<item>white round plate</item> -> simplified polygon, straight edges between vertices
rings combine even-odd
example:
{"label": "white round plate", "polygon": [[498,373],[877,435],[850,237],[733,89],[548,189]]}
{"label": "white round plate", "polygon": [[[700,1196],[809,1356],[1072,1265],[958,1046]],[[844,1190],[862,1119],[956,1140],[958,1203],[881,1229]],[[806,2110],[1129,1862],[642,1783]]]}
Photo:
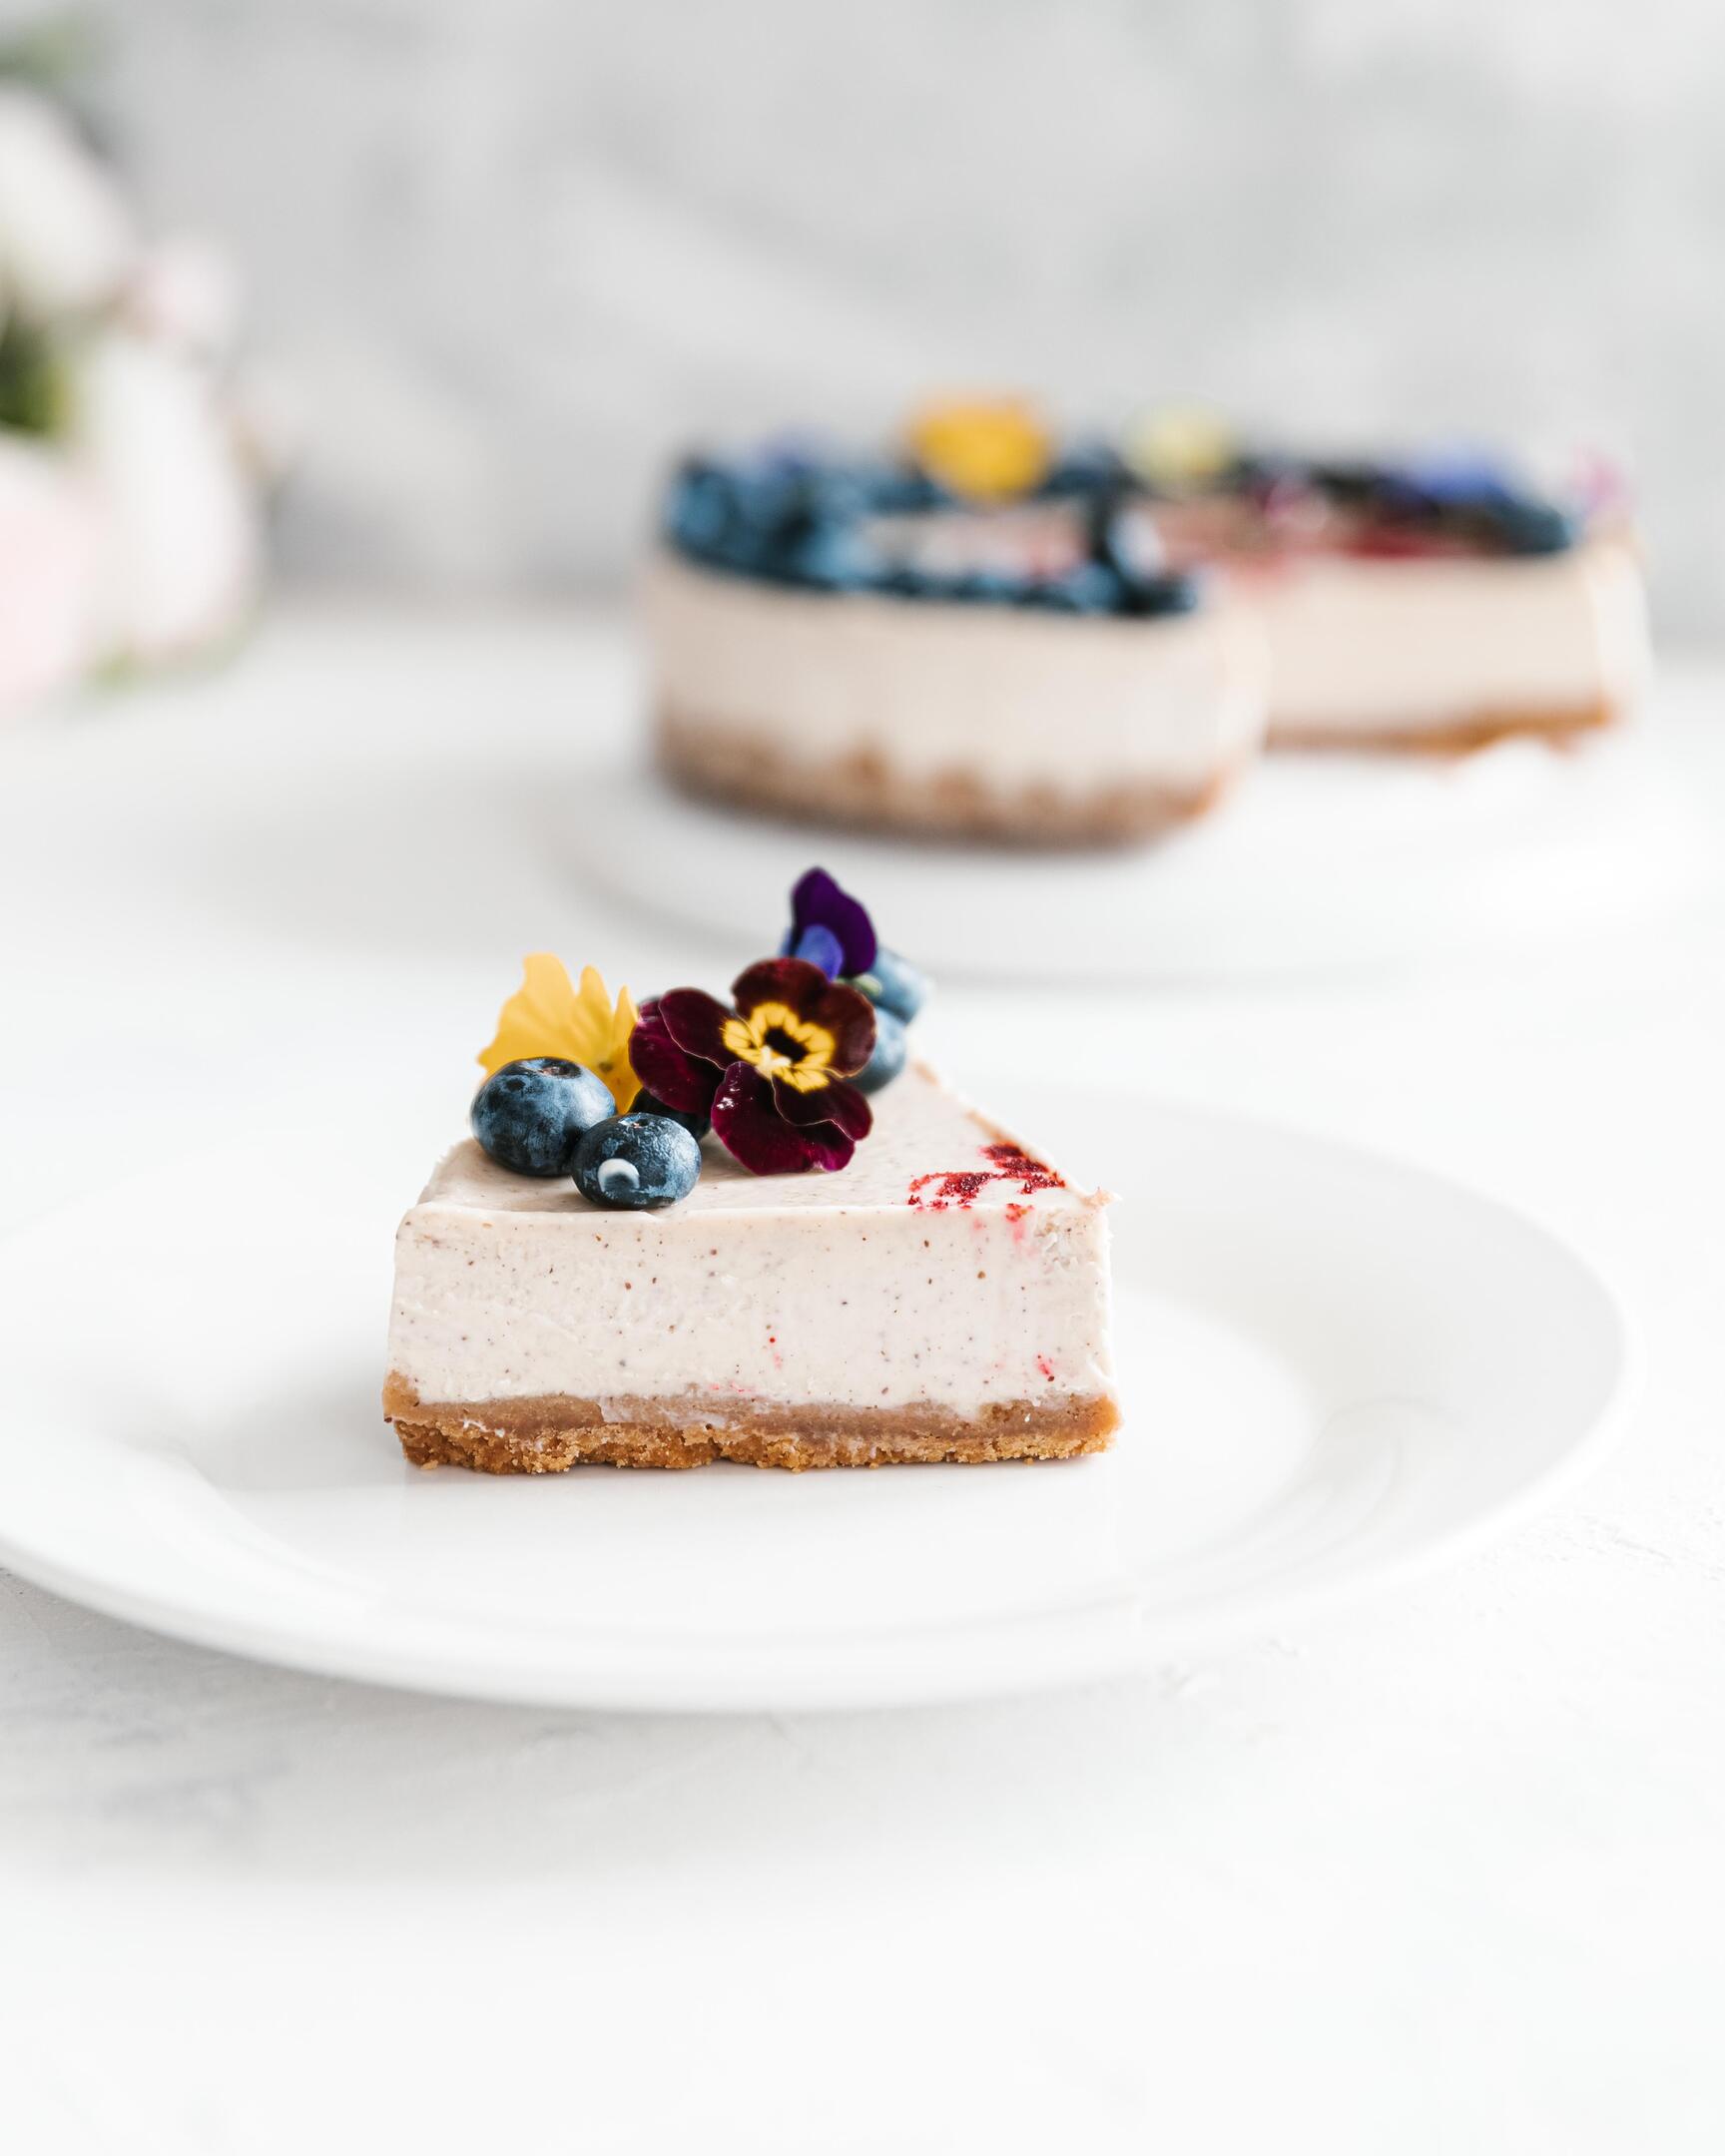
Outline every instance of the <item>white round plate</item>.
{"label": "white round plate", "polygon": [[1318,968],[1397,962],[1583,931],[1674,909],[1713,878],[1712,852],[1648,735],[1632,732],[1563,752],[1523,739],[1457,759],[1330,754],[1271,756],[1213,814],[1141,849],[1043,853],[954,846],[807,829],[685,799],[638,765],[598,768],[584,789],[577,872],[675,922],[747,941],[783,911],[785,890],[814,856],[864,897],[873,913],[931,971],[953,977],[1173,980],[1269,976]]}
{"label": "white round plate", "polygon": [[[1117,1343],[1127,1421],[1113,1454],[1067,1463],[785,1474],[719,1465],[683,1475],[589,1469],[541,1481],[406,1468],[378,1411],[392,1230],[416,1171],[344,1149],[332,1133],[233,1152],[119,1186],[31,1226],[0,1247],[0,1297],[11,1335],[0,1450],[0,1559],[42,1586],[174,1635],[300,1668],[472,1697],[629,1709],[827,1708],[942,1700],[1089,1679],[1280,1624],[1328,1596],[1406,1577],[1513,1520],[1594,1452],[1623,1417],[1637,1362],[1625,1314],[1580,1259],[1518,1215],[1419,1171],[1218,1114],[1136,1109],[1128,1201],[1117,1208]],[[1106,1130],[1120,1108],[1043,1099],[1043,1128]],[[1034,1095],[1003,1103],[1034,1133]]]}

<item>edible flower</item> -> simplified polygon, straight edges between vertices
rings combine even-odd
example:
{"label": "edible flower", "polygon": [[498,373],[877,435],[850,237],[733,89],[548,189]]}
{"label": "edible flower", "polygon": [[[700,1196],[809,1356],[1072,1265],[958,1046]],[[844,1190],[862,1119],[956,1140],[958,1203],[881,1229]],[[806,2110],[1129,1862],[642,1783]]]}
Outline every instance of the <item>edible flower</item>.
{"label": "edible flower", "polygon": [[863,905],[844,890],[825,868],[811,867],[792,888],[792,923],[781,946],[781,956],[795,956],[819,966],[828,977],[850,976],[867,972],[874,962],[878,946],[871,920]]}
{"label": "edible flower", "polygon": [[1239,444],[1226,422],[1213,412],[1195,406],[1163,406],[1142,414],[1129,425],[1121,444],[1123,459],[1134,474],[1155,491],[1178,495],[1198,491],[1227,473],[1239,459]]}
{"label": "edible flower", "polygon": [[613,1094],[619,1114],[629,1110],[643,1082],[630,1061],[630,1044],[639,1016],[627,988],[620,986],[614,1006],[601,973],[591,965],[583,969],[578,993],[562,960],[543,951],[525,957],[523,984],[500,1010],[495,1037],[477,1058],[489,1075],[511,1061],[544,1056],[564,1057],[595,1072]]}
{"label": "edible flower", "polygon": [[955,494],[978,501],[1004,501],[1031,491],[1044,478],[1052,460],[1051,436],[1031,405],[1022,398],[940,400],[923,405],[912,417],[907,430],[908,445],[917,462],[928,475]]}
{"label": "edible flower", "polygon": [[863,1069],[873,1049],[876,1019],[867,999],[806,958],[782,956],[751,964],[732,984],[732,1008],[697,988],[676,988],[645,1002],[629,1046],[630,1060],[642,1083],[673,1111],[710,1115],[714,1134],[745,1169],[760,1175],[843,1169],[871,1127],[871,1112],[862,1094],[846,1080]]}

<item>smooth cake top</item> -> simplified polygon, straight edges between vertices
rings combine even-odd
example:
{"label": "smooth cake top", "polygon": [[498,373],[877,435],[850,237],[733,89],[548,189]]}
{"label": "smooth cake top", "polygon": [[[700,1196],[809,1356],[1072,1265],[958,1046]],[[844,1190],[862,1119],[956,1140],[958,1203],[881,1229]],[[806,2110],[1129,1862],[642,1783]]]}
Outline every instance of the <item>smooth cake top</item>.
{"label": "smooth cake top", "polygon": [[[914,1065],[873,1101],[874,1129],[844,1169],[762,1177],[746,1171],[709,1138],[705,1146],[701,1178],[690,1194],[658,1217],[668,1220],[684,1214],[907,1207],[933,1213],[979,1211],[1023,1213],[1089,1207],[1105,1200],[1071,1185],[951,1092],[925,1066]],[[473,1140],[458,1143],[436,1167],[419,1204],[562,1217],[578,1213],[602,1222],[609,1216],[562,1178],[540,1179],[513,1174],[490,1160]]]}

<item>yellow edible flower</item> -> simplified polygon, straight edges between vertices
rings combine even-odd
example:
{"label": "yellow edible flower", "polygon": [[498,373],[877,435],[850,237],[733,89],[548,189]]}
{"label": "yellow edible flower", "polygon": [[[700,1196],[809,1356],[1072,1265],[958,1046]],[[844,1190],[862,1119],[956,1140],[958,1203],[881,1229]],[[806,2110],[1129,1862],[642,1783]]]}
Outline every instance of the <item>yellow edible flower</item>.
{"label": "yellow edible flower", "polygon": [[1052,442],[1047,430],[1027,400],[1013,398],[936,401],[923,405],[913,416],[907,430],[908,445],[916,460],[930,476],[959,496],[982,501],[1003,501],[1030,491],[1044,477],[1052,457]]}
{"label": "yellow edible flower", "polygon": [[641,1087],[629,1061],[628,1050],[638,1013],[626,987],[620,987],[614,1008],[603,978],[595,967],[584,967],[578,994],[562,961],[551,953],[536,953],[525,957],[523,984],[501,1009],[494,1039],[477,1058],[488,1075],[514,1060],[552,1055],[579,1062],[595,1072],[609,1088],[621,1113],[629,1109]]}
{"label": "yellow edible flower", "polygon": [[1137,476],[1151,486],[1174,494],[1195,490],[1224,473],[1236,462],[1239,445],[1232,431],[1218,414],[1197,406],[1162,406],[1141,415],[1128,427],[1121,445],[1126,463]]}

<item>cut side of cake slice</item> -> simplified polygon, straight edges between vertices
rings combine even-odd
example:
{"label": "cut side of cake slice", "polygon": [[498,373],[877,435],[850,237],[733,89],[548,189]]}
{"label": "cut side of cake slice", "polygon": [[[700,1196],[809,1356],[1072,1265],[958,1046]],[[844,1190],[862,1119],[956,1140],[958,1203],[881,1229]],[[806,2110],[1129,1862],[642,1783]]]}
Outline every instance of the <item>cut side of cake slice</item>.
{"label": "cut side of cake slice", "polygon": [[550,1473],[584,1462],[683,1468],[722,1458],[781,1468],[1063,1457],[1105,1449],[1120,1418],[1109,1358],[1108,1194],[1080,1190],[965,1104],[921,1066],[913,1066],[876,1100],[873,1133],[836,1173],[751,1175],[708,1140],[701,1178],[686,1199],[662,1211],[620,1212],[590,1203],[572,1185],[510,1174],[469,1139],[447,1154],[398,1232],[385,1408],[409,1460],[507,1473]]}
{"label": "cut side of cake slice", "polygon": [[1562,742],[1633,715],[1652,668],[1639,550],[1620,487],[1595,481],[1564,498],[1530,488],[1504,460],[1441,451],[1399,460],[1240,455],[1203,488],[1154,506],[1155,524],[1174,561],[1205,564],[1240,605],[1256,611],[1268,662],[1270,747],[1466,752],[1513,735]]}
{"label": "cut side of cake slice", "polygon": [[1587,539],[1563,553],[1534,559],[1356,560],[1322,556],[1239,580],[1242,594],[1257,600],[1271,658],[1271,742],[1279,747],[1468,751],[1516,734],[1559,740],[1589,733],[1632,714],[1652,672],[1644,590],[1638,560],[1621,538]]}

